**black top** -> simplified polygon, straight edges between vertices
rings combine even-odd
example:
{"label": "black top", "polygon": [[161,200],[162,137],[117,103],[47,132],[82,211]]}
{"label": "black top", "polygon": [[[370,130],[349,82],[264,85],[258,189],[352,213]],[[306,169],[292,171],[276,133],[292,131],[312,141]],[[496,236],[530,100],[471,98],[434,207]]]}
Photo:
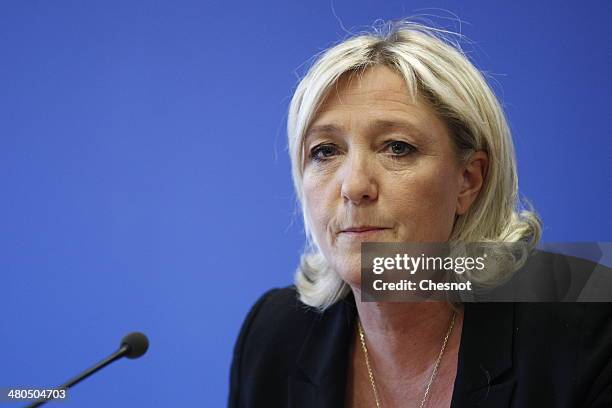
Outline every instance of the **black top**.
{"label": "black top", "polygon": [[[476,407],[612,407],[612,303],[466,303],[451,408]],[[250,310],[235,345],[230,377],[229,407],[343,407],[345,399],[349,346],[356,322],[355,300],[352,294],[321,313],[299,301],[294,286],[273,289],[264,294]]]}

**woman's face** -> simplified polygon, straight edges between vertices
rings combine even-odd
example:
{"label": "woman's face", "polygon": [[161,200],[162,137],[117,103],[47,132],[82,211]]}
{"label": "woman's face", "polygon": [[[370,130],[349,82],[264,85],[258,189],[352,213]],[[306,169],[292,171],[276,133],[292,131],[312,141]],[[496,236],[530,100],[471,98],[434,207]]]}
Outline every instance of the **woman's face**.
{"label": "woman's face", "polygon": [[376,66],[350,78],[347,74],[332,88],[309,128],[304,140],[304,167],[303,186],[304,204],[311,223],[311,230],[323,253],[343,279],[352,286],[360,283],[360,245],[361,241],[392,242],[446,242],[451,234],[455,215],[466,211],[462,190],[466,188],[464,171],[456,156],[448,130],[432,109],[424,103],[411,104],[407,88],[402,77],[387,67]]}

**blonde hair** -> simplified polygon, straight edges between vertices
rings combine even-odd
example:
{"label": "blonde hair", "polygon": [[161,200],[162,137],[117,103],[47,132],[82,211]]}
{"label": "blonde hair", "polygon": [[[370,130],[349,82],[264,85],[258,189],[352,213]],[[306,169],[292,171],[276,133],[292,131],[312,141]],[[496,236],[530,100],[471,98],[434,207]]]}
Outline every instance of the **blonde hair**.
{"label": "blonde hair", "polygon": [[348,38],[321,53],[297,86],[290,104],[287,123],[288,147],[292,165],[292,175],[298,203],[302,211],[307,243],[295,276],[295,283],[302,303],[323,310],[344,297],[351,289],[330,266],[311,232],[309,216],[304,205],[302,191],[304,135],[328,91],[344,74],[360,72],[374,65],[383,65],[393,69],[404,78],[413,101],[420,97],[427,101],[448,126],[460,159],[467,160],[474,151],[483,150],[488,154],[489,162],[485,180],[477,198],[466,213],[457,216],[449,242],[524,242],[530,250],[537,245],[541,234],[540,220],[532,209],[524,210],[520,206],[515,155],[510,130],[501,106],[483,76],[462,52],[461,48],[446,37],[449,32],[406,20],[386,23],[380,28]]}

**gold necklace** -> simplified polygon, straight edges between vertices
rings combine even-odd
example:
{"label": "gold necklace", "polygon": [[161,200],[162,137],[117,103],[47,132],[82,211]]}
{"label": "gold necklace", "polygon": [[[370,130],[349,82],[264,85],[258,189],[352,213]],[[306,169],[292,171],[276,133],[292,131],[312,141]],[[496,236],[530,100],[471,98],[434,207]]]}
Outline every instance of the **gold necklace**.
{"label": "gold necklace", "polygon": [[[449,338],[454,326],[456,314],[454,310],[453,313],[452,318],[437,359],[433,369],[432,374],[426,387],[424,395],[419,408],[423,408],[425,406],[429,394],[430,388],[437,374],[438,368],[445,350]],[[367,348],[365,342],[365,337],[359,317],[358,320],[358,326],[361,343],[370,380],[376,403],[376,407],[380,408],[379,398],[374,378],[374,375],[370,365]]]}

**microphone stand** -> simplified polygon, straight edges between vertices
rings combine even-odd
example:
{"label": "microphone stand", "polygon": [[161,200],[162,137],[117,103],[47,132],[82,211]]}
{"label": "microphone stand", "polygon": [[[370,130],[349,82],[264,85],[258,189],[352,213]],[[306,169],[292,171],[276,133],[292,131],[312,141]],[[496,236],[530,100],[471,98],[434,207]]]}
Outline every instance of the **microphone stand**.
{"label": "microphone stand", "polygon": [[[129,350],[129,345],[122,345],[120,349],[95,365],[56,388],[66,390],[80,382],[111,363],[121,358],[127,354]],[[52,395],[51,397],[41,398],[30,404],[24,408],[33,408],[38,407],[47,402],[54,399]]]}

